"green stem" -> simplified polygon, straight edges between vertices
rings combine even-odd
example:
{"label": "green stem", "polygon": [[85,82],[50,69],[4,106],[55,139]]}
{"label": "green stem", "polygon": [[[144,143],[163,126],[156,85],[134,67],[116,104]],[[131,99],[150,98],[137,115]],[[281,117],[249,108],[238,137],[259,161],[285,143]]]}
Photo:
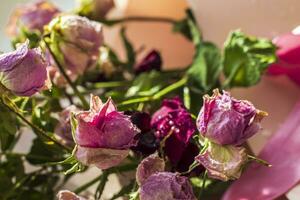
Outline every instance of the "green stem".
{"label": "green stem", "polygon": [[179,88],[184,86],[187,82],[187,77],[183,77],[183,78],[171,85],[165,88],[159,92],[157,93],[153,96],[141,97],[124,101],[119,104],[119,106],[121,106],[133,104],[138,103],[147,102],[160,99],[161,98],[167,94]]}
{"label": "green stem", "polygon": [[248,157],[249,159],[254,161],[258,163],[268,167],[272,167],[273,166],[266,161],[262,159],[258,158],[254,156],[248,155]]}
{"label": "green stem", "polygon": [[101,177],[100,182],[97,188],[95,195],[95,200],[100,200],[104,190],[106,184],[108,180],[108,175],[109,177],[110,173],[108,170],[104,170]]}
{"label": "green stem", "polygon": [[55,62],[57,67],[59,68],[60,72],[64,77],[70,86],[73,90],[75,94],[81,101],[85,109],[88,109],[89,107],[89,105],[87,101],[84,97],[79,91],[76,86],[69,77],[64,69],[64,68],[55,55],[47,41],[45,39],[43,40],[48,50]]}
{"label": "green stem", "polygon": [[100,175],[88,182],[74,190],[74,193],[79,194],[84,191],[88,188],[93,185],[101,179],[102,175],[102,174]]}
{"label": "green stem", "polygon": [[130,16],[128,17],[116,19],[106,20],[97,20],[100,22],[108,26],[112,26],[119,23],[136,22],[157,22],[164,23],[175,24],[177,21],[173,19],[164,17],[154,17],[136,16]]}
{"label": "green stem", "polygon": [[[32,128],[39,138],[40,137],[45,138],[50,141],[59,146],[68,151],[70,151],[70,149],[62,144],[58,141],[50,136],[43,130],[37,126],[32,123],[28,120],[19,112],[18,112],[13,108],[12,108],[3,101],[3,99],[1,99],[2,104],[6,107],[17,116],[26,124]],[[7,98],[7,100],[8,100],[10,101],[11,100]]]}
{"label": "green stem", "polygon": [[201,189],[199,195],[199,199],[201,199],[201,197],[203,194],[205,189],[205,185],[207,177],[207,171],[206,169],[203,175],[203,177]]}
{"label": "green stem", "polygon": [[110,82],[99,82],[94,84],[93,87],[95,89],[108,88],[119,87],[123,86],[122,87],[126,86],[131,82],[125,81],[114,81]]}

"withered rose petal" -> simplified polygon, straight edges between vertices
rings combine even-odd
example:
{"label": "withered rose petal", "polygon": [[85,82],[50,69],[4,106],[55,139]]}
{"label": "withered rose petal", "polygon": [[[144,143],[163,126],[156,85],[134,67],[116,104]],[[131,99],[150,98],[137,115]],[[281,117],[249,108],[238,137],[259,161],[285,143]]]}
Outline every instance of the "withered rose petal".
{"label": "withered rose petal", "polygon": [[127,157],[129,153],[129,149],[121,150],[116,149],[98,148],[91,148],[78,146],[77,149],[76,153],[76,157],[79,161],[85,165],[89,166],[90,165],[94,165],[100,169],[107,169],[111,167],[115,166],[119,164]]}
{"label": "withered rose petal", "polygon": [[238,100],[234,98],[227,92],[223,90],[223,94],[220,94],[218,90],[214,90],[214,93],[212,97],[204,96],[204,101],[203,106],[198,116],[197,121],[197,127],[200,133],[205,137],[216,143],[224,145],[240,145],[256,133],[257,133],[260,128],[260,122],[263,117],[267,116],[267,113],[260,111],[255,108],[253,104],[248,101],[244,100]]}
{"label": "withered rose petal", "polygon": [[161,69],[162,64],[162,60],[159,52],[155,50],[152,50],[152,51],[148,53],[146,57],[135,67],[135,72],[138,74],[143,72],[147,72],[153,70],[155,70],[160,71]]}
{"label": "withered rose petal", "polygon": [[67,190],[62,190],[58,192],[57,196],[58,200],[87,200],[84,198],[79,196],[74,193]]}
{"label": "withered rose petal", "polygon": [[196,200],[196,198],[194,194],[193,193],[192,187],[187,177],[181,176],[177,174],[169,172],[160,172],[152,175],[144,182],[140,188],[140,200]]}
{"label": "withered rose petal", "polygon": [[138,165],[138,167],[136,173],[136,179],[138,184],[141,185],[145,182],[148,177],[157,172],[161,172],[164,171],[165,165],[165,164],[164,160],[157,155],[153,154],[140,161],[142,162]]}
{"label": "withered rose petal", "polygon": [[220,180],[225,181],[237,179],[241,176],[242,169],[246,162],[247,162],[247,158],[246,149],[242,147],[237,147],[226,145],[228,146],[222,146],[214,143],[210,143],[208,149],[202,154],[198,155],[195,159],[202,165],[207,169],[209,177]]}
{"label": "withered rose petal", "polygon": [[13,93],[19,96],[31,96],[45,87],[48,79],[47,70],[48,64],[45,60],[43,55],[40,49],[36,48],[31,50],[27,41],[19,46],[15,51],[9,53],[5,53],[0,56],[0,83],[6,88]]}

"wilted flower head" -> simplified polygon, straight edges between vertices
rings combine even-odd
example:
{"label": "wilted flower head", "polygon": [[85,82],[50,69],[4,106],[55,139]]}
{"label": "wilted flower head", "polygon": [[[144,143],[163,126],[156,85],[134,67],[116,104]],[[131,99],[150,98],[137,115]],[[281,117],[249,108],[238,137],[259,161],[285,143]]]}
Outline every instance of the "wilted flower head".
{"label": "wilted flower head", "polygon": [[204,96],[204,101],[203,106],[199,114],[197,121],[197,127],[200,133],[205,137],[218,144],[227,145],[239,145],[245,142],[245,141],[256,133],[257,133],[260,128],[260,122],[263,117],[267,116],[267,113],[261,111],[256,109],[253,104],[248,101],[242,100],[238,100],[230,96],[229,92],[223,91],[223,94],[220,94],[218,90],[214,90],[214,93],[212,97]]}
{"label": "wilted flower head", "polygon": [[167,172],[160,172],[152,175],[148,178],[145,181],[141,186],[140,189],[140,200],[196,200],[196,198],[194,194],[193,193],[192,187],[187,177],[179,176],[178,174]]}
{"label": "wilted flower head", "polygon": [[196,128],[194,124],[191,116],[186,109],[181,101],[178,97],[174,97],[176,98],[164,100],[160,109],[153,114],[151,122],[152,127],[155,131],[156,138],[162,139],[168,137],[165,144],[165,150],[166,154],[169,158],[172,163],[175,164],[180,160],[181,156]]}
{"label": "wilted flower head", "polygon": [[152,154],[144,159],[142,161],[139,165],[136,172],[136,179],[138,184],[141,185],[146,181],[148,177],[155,173],[164,171],[165,165],[165,164],[164,160],[157,155],[156,154]]}
{"label": "wilted flower head", "polygon": [[58,200],[85,200],[87,199],[79,196],[78,196],[74,193],[67,190],[62,190],[58,192],[57,196]]}
{"label": "wilted flower head", "polygon": [[[57,54],[62,54],[64,60],[64,64],[72,73],[81,75],[89,68],[95,66],[99,57],[99,49],[103,42],[103,35],[102,26],[100,23],[88,20],[88,19],[83,17],[72,15],[63,15],[57,17],[51,21],[47,29],[50,34],[54,34],[53,42],[57,44],[59,51]],[[59,38],[54,36],[59,35]]]}
{"label": "wilted flower head", "polygon": [[114,0],[79,0],[79,6],[78,11],[77,11],[79,15],[85,16],[90,18],[94,20],[99,20],[104,19],[108,12],[115,7],[115,5]]}
{"label": "wilted flower head", "polygon": [[22,5],[16,8],[11,15],[7,29],[8,34],[14,37],[19,35],[21,31],[22,27],[29,31],[38,31],[43,32],[43,30],[44,26],[48,24],[52,19],[53,17],[59,13],[59,12],[58,8],[51,3],[47,1],[43,0],[40,0],[33,2]]}
{"label": "wilted flower head", "polygon": [[278,61],[270,66],[268,69],[269,74],[274,75],[284,75],[288,76],[291,80],[295,81],[299,86],[300,84],[300,60],[299,56],[300,52],[300,35],[299,30],[300,26],[293,31],[293,32],[281,35],[273,39],[273,43],[279,48],[276,52],[277,58],[278,56]]}
{"label": "wilted flower head", "polygon": [[209,177],[217,179],[224,181],[233,180],[239,178],[241,174],[243,168],[247,161],[247,156],[245,148],[241,147],[236,147],[229,145],[223,146],[210,142],[208,147],[204,153],[197,156],[196,160],[206,168],[208,172]]}
{"label": "wilted flower head", "polygon": [[130,121],[129,117],[120,112],[118,112],[112,100],[110,98],[104,105],[99,97],[91,95],[90,110],[77,113],[75,116],[77,120],[78,124],[76,131],[76,141],[78,145],[76,156],[78,160],[87,165],[93,164],[97,166],[98,168],[103,169],[109,168],[118,164],[128,155],[130,147],[136,145],[135,136],[139,133],[139,129]]}
{"label": "wilted flower head", "polygon": [[162,61],[161,56],[159,52],[155,50],[152,50],[151,52],[147,54],[147,55],[135,68],[135,72],[138,73],[147,72],[153,70],[161,71]]}
{"label": "wilted flower head", "polygon": [[0,83],[8,90],[16,95],[21,96],[30,96],[41,90],[42,88],[46,87],[48,82],[47,69],[48,64],[45,60],[40,49],[39,48],[31,49],[30,50],[28,42],[25,42],[18,47],[15,51],[9,53],[5,53],[0,56]]}
{"label": "wilted flower head", "polygon": [[63,142],[64,143],[69,146],[74,146],[74,143],[72,134],[71,123],[70,124],[71,113],[74,113],[79,111],[79,110],[76,106],[72,105],[63,110],[60,114],[59,112],[59,121],[56,127],[55,128],[55,134],[61,138]]}

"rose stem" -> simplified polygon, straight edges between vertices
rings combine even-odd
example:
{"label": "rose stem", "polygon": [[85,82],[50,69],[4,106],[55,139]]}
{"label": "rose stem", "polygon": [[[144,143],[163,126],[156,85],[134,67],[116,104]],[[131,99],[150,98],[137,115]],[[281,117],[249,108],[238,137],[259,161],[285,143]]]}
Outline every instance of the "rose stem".
{"label": "rose stem", "polygon": [[175,24],[177,21],[173,19],[169,18],[161,17],[154,17],[136,16],[131,16],[123,18],[108,20],[97,20],[100,22],[108,26],[111,26],[119,23],[134,22],[157,22],[166,23]]}

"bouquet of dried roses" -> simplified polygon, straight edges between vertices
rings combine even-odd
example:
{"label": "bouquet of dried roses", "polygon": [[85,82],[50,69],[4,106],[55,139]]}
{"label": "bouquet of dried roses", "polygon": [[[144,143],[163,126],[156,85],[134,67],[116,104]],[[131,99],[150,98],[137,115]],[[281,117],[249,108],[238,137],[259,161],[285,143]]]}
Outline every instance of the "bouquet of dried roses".
{"label": "bouquet of dried roses", "polygon": [[[0,92],[1,96],[0,111],[1,122],[0,127],[0,199],[53,199],[57,196],[61,200],[100,198],[110,175],[133,171],[137,177],[128,176],[129,184],[123,186],[118,193],[110,195],[112,200],[121,197],[133,200],[170,200],[219,199],[233,180],[238,179],[250,162],[256,162],[270,168],[267,162],[254,156],[247,144],[247,140],[261,129],[260,122],[267,114],[248,101],[235,99],[227,90],[236,87],[249,87],[258,83],[262,75],[271,64],[276,62],[276,47],[271,41],[247,35],[238,30],[230,33],[222,50],[212,43],[204,40],[191,11],[187,10],[185,18],[178,21],[166,18],[146,17],[136,16],[109,20],[106,15],[114,6],[113,0],[81,0],[78,8],[71,12],[64,12],[49,2],[42,0],[26,4],[16,9],[11,18],[8,27],[8,32],[12,38],[14,51],[0,55]],[[173,27],[174,34],[181,34],[188,40],[194,44],[195,52],[194,58],[190,65],[180,70],[162,70],[163,62],[159,52],[153,49],[140,62],[136,59],[138,52],[127,38],[125,24],[131,21],[138,21],[170,23]],[[121,24],[120,34],[126,51],[126,60],[120,59],[111,46],[105,43],[105,35],[102,29]],[[71,178],[93,166],[99,168],[101,175],[83,183],[79,183],[80,187],[68,191],[64,186]],[[22,134],[29,132],[24,127],[30,128],[36,135],[28,153],[19,153],[14,150]],[[83,193],[96,183],[96,191],[90,196]],[[26,172],[27,165],[36,167],[34,171]]]}

